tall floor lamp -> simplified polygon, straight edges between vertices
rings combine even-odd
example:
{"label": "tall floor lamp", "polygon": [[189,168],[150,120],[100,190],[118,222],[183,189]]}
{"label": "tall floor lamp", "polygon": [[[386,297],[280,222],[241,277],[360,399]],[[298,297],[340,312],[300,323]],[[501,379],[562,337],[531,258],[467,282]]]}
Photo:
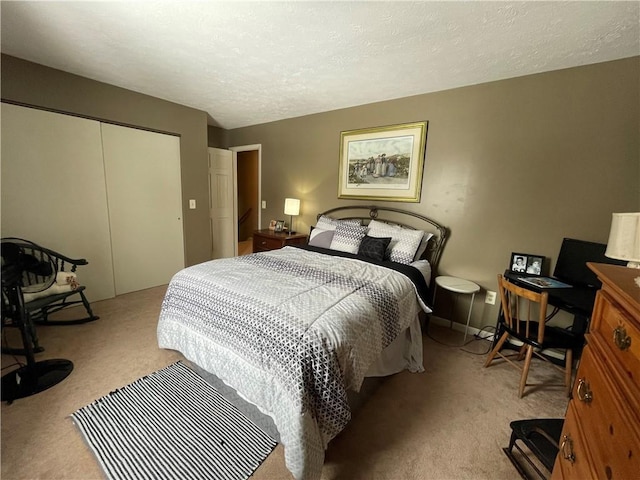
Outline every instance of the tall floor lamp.
{"label": "tall floor lamp", "polygon": [[298,216],[300,208],[300,200],[293,198],[286,198],[284,208],[284,214],[290,216],[289,234],[293,234],[297,233],[293,230],[292,216]]}

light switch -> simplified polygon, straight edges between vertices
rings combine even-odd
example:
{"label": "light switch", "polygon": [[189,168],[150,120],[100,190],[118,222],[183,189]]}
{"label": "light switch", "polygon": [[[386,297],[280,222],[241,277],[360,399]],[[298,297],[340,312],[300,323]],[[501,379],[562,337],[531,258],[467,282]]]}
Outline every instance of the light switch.
{"label": "light switch", "polygon": [[196,200],[194,199],[190,199],[189,202],[189,208],[192,209],[196,209]]}
{"label": "light switch", "polygon": [[267,202],[264,200],[262,200],[262,209],[266,209],[267,207]]}

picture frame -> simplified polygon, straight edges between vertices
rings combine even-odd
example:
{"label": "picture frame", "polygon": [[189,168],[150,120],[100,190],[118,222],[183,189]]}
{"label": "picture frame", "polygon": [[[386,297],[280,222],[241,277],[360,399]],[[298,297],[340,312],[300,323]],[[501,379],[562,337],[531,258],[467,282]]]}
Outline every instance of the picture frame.
{"label": "picture frame", "polygon": [[280,233],[284,231],[284,227],[285,221],[283,220],[277,220],[275,224],[275,226],[274,230],[276,233]]}
{"label": "picture frame", "polygon": [[420,200],[425,157],[428,121],[408,123],[346,131],[341,131],[340,150],[338,199],[350,199],[375,200],[418,203]]}
{"label": "picture frame", "polygon": [[540,255],[526,253],[512,252],[509,265],[509,269],[511,272],[532,275],[543,275],[543,269],[545,257]]}

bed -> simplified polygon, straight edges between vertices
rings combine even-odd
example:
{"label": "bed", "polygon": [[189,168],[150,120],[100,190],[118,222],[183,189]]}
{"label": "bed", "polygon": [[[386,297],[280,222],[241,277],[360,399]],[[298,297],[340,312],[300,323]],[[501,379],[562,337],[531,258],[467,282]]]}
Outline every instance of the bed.
{"label": "bed", "polygon": [[319,213],[308,244],[239,257],[215,260],[186,268],[172,278],[164,298],[158,324],[159,347],[180,351],[193,364],[214,375],[273,420],[284,448],[287,467],[297,479],[319,479],[328,442],[344,429],[351,417],[348,392],[359,390],[365,377],[390,375],[406,369],[413,372],[423,371],[420,314],[430,313],[428,286],[434,276],[447,235],[445,227],[422,215],[389,207],[365,206],[346,206]]}

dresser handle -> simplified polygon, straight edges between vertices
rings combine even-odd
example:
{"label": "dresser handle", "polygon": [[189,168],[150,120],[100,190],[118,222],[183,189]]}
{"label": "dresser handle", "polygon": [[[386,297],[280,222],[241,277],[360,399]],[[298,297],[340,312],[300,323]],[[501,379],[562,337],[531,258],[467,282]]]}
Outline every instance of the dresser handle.
{"label": "dresser handle", "polygon": [[627,334],[626,329],[622,326],[617,326],[613,331],[613,340],[616,345],[619,349],[624,351],[630,347],[631,343],[631,338]]}
{"label": "dresser handle", "polygon": [[593,398],[593,394],[590,388],[588,382],[583,378],[578,379],[578,385],[576,390],[577,394],[579,400],[586,403],[590,403]]}
{"label": "dresser handle", "polygon": [[266,245],[267,242],[266,241],[262,241],[261,244],[262,245]]}
{"label": "dresser handle", "polygon": [[575,454],[573,453],[572,442],[571,438],[567,435],[564,435],[560,446],[560,450],[564,459],[569,460],[572,465],[575,461]]}

